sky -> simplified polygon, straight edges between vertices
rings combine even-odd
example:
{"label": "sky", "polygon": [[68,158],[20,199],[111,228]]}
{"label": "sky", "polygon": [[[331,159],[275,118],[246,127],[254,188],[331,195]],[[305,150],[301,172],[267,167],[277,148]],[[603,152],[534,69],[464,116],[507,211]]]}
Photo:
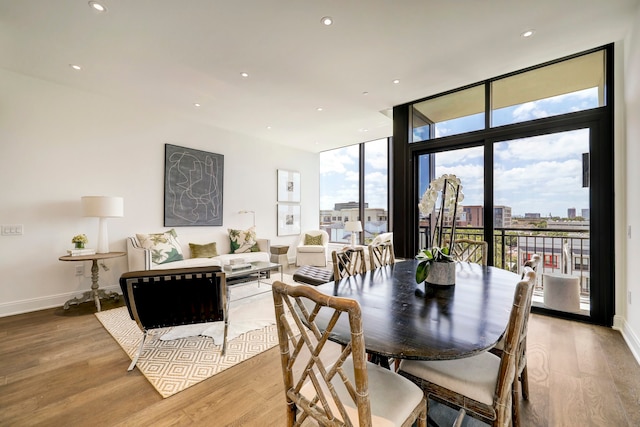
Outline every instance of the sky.
{"label": "sky", "polygon": [[[589,152],[589,128],[534,137],[498,142],[494,145],[494,204],[511,206],[513,216],[523,216],[527,213],[538,213],[543,217],[550,216],[567,217],[568,208],[575,208],[577,215],[589,207],[589,188],[582,188],[582,154]],[[358,145],[320,153],[320,210],[332,209],[336,203],[358,200]],[[599,106],[597,87],[572,93],[526,103],[494,111],[492,121],[497,126],[593,108]],[[436,154],[435,177],[451,172],[461,179],[465,198],[461,205],[483,205],[483,147],[475,147]],[[386,139],[366,143],[365,160],[365,184],[366,200],[370,207],[387,208],[387,170]],[[482,114],[436,123],[436,137],[458,134],[481,128],[483,124]],[[420,194],[415,197],[417,201],[428,184],[421,183]]]}
{"label": "sky", "polygon": [[[341,203],[359,200],[359,174],[358,170],[359,160],[359,145],[354,145],[320,153],[320,210],[333,210],[336,203]],[[378,208],[387,209],[387,142],[386,138],[365,143],[365,201],[370,208]]]}

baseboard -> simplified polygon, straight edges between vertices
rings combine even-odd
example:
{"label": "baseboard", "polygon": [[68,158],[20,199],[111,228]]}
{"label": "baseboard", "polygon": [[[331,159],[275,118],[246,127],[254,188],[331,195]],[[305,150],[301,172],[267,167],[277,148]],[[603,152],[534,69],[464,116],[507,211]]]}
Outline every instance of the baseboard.
{"label": "baseboard", "polygon": [[620,316],[614,316],[614,323],[613,328],[620,331],[624,339],[637,362],[640,364],[640,340],[638,337],[630,327],[626,319]]}
{"label": "baseboard", "polygon": [[[8,303],[0,304],[0,317],[5,317],[20,314],[63,306],[70,299],[81,296],[83,292],[74,291],[69,293],[53,295]],[[121,293],[120,287],[117,285],[111,286],[100,287],[100,289],[104,289],[105,291]]]}

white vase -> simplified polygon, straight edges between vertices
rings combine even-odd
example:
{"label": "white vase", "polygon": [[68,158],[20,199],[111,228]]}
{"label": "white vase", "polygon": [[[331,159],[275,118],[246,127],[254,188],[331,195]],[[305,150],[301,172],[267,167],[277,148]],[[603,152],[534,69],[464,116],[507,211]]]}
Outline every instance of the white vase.
{"label": "white vase", "polygon": [[433,262],[429,271],[426,281],[428,283],[436,285],[446,286],[455,285],[455,262]]}

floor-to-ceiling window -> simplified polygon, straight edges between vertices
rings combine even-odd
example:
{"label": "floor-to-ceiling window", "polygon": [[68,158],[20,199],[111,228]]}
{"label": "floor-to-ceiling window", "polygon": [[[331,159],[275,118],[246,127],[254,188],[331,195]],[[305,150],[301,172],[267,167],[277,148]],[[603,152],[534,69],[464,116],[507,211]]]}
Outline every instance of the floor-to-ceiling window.
{"label": "floor-to-ceiling window", "polygon": [[[567,317],[588,319],[596,323],[611,325],[613,309],[613,207],[612,64],[606,60],[612,57],[613,46],[602,48],[448,92],[394,108],[394,194],[393,215],[403,220],[394,221],[394,239],[397,255],[408,257],[428,243],[426,237],[430,219],[421,217],[416,204],[430,180],[450,172],[461,178],[465,197],[456,219],[456,236],[482,236],[489,244],[489,264],[515,271],[535,252],[543,257],[534,306],[544,311]],[[544,280],[555,281],[557,276],[571,284],[572,293],[568,301],[545,300]]]}
{"label": "floor-to-ceiling window", "polygon": [[329,233],[330,241],[336,243],[348,243],[351,239],[351,232],[345,229],[346,221],[360,221],[363,232],[357,232],[356,243],[367,244],[379,234],[388,231],[389,218],[388,193],[389,180],[388,176],[389,140],[384,138],[320,153],[320,227]]}

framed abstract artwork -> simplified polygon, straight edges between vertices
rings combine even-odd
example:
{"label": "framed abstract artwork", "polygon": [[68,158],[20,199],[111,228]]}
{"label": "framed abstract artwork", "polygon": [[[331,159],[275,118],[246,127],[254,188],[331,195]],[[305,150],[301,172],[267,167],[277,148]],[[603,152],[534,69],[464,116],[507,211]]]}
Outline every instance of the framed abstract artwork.
{"label": "framed abstract artwork", "polygon": [[173,145],[165,144],[164,211],[164,226],[223,226],[223,187],[224,159],[223,155]]}
{"label": "framed abstract artwork", "polygon": [[277,190],[278,188],[277,199],[278,202],[300,202],[301,198],[300,179],[300,173],[294,171],[280,170],[277,171]]}
{"label": "framed abstract artwork", "polygon": [[278,204],[277,207],[277,236],[296,235],[301,233],[300,218],[300,205]]}

